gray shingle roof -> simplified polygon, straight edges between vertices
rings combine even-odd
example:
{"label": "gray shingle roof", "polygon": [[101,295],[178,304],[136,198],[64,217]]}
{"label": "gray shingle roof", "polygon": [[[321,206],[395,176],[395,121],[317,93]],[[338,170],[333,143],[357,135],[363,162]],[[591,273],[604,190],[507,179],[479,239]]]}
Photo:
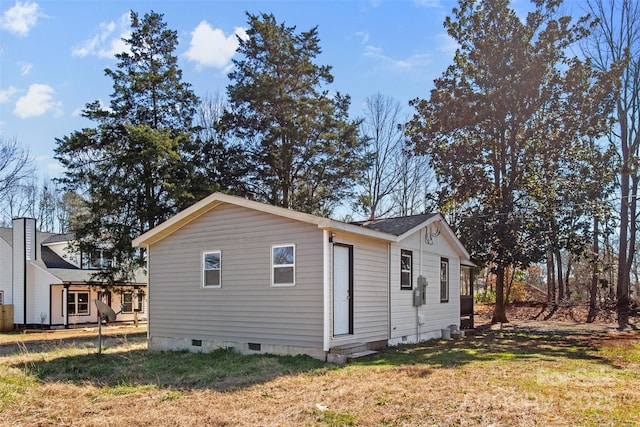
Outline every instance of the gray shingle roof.
{"label": "gray shingle roof", "polygon": [[70,263],[65,260],[53,251],[53,250],[46,246],[41,246],[40,251],[41,259],[47,268],[64,269],[78,269],[77,267]]}
{"label": "gray shingle roof", "polygon": [[44,240],[42,240],[41,244],[47,244],[61,242],[68,242],[73,241],[75,237],[73,233],[67,233],[65,234],[52,234],[48,237],[44,238]]}
{"label": "gray shingle roof", "polygon": [[437,215],[437,213],[428,213],[426,214],[422,214],[409,216],[390,218],[383,218],[371,220],[354,222],[351,224],[359,225],[368,228],[398,236],[403,234],[431,218]]}

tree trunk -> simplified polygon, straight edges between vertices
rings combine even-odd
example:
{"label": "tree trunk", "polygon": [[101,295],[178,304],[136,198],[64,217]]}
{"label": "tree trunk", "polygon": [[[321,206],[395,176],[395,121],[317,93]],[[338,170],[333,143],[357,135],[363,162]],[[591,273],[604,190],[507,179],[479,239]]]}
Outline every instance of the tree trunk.
{"label": "tree trunk", "polygon": [[492,324],[499,323],[508,323],[508,320],[506,316],[506,303],[504,299],[504,290],[505,272],[506,268],[502,266],[498,266],[496,274],[496,301],[494,310],[492,318]]}
{"label": "tree trunk", "polygon": [[553,253],[550,249],[547,253],[547,302],[552,304],[556,304],[556,297],[555,274],[555,267]]}
{"label": "tree trunk", "polygon": [[599,261],[598,263],[599,255],[599,223],[597,217],[594,216],[594,221],[593,225],[594,229],[593,244],[592,274],[591,283],[589,290],[589,309],[587,317],[587,323],[591,323],[594,322],[597,314],[597,296],[599,276]]}
{"label": "tree trunk", "polygon": [[555,253],[556,260],[557,266],[557,279],[558,295],[558,299],[561,303],[565,299],[564,284],[563,277],[562,260],[559,248]]}
{"label": "tree trunk", "polygon": [[[628,254],[629,218],[629,192],[630,188],[629,181],[629,175],[627,171],[627,165],[623,163],[623,171],[621,175],[621,188],[620,231],[618,254],[618,268],[616,292],[617,302],[618,328],[622,329],[628,327],[629,305],[628,293],[629,285],[629,276],[628,274],[629,268],[627,260]],[[623,158],[625,153],[623,152]]]}
{"label": "tree trunk", "polygon": [[566,271],[564,277],[564,288],[565,296],[567,300],[570,300],[571,296],[571,294],[569,286],[569,279],[571,272],[573,262],[573,256],[569,253],[567,260],[567,266]]}

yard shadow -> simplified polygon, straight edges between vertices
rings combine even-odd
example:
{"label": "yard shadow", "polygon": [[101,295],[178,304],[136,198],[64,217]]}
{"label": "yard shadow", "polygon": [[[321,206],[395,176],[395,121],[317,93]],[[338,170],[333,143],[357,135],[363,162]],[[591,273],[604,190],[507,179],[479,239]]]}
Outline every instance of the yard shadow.
{"label": "yard shadow", "polygon": [[[316,376],[338,368],[306,356],[241,355],[229,349],[222,349],[207,353],[193,353],[185,351],[165,352],[150,352],[141,347],[146,338],[142,335],[128,338],[128,344],[123,346],[122,339],[116,336],[108,338],[106,351],[100,355],[93,352],[71,355],[63,349],[79,345],[78,341],[57,343],[55,349],[34,347],[32,351],[42,350],[42,353],[17,355],[10,366],[24,371],[43,382],[62,382],[80,385],[90,384],[103,389],[150,387],[173,390],[207,389],[222,392],[228,392],[267,382],[279,377],[302,374]],[[570,360],[587,360],[591,363],[602,364],[617,369],[623,369],[599,351],[604,341],[617,339],[615,334],[567,334],[542,329],[509,327],[504,330],[480,329],[473,335],[460,340],[434,340],[415,345],[407,345],[389,348],[353,364],[357,366],[401,366],[420,376],[428,375],[431,368],[454,368],[475,362],[545,360],[555,361]],[[83,345],[95,346],[95,340],[82,340]],[[635,334],[631,340],[639,340]]]}
{"label": "yard shadow", "polygon": [[434,340],[415,345],[403,345],[386,349],[377,355],[357,363],[361,365],[379,366],[422,365],[433,367],[453,368],[475,362],[486,362],[502,360],[526,361],[531,360],[587,360],[592,363],[603,364],[615,369],[623,369],[612,361],[599,353],[600,346],[604,341],[617,339],[612,334],[572,333],[534,329],[522,329],[492,330],[488,328],[475,331],[474,335],[458,340]]}
{"label": "yard shadow", "polygon": [[[90,384],[103,389],[107,388],[120,389],[124,388],[151,387],[174,390],[203,389],[226,392],[269,381],[280,376],[294,375],[305,372],[311,373],[332,368],[321,362],[306,356],[241,355],[229,349],[222,349],[207,353],[192,353],[187,351],[153,352],[139,348],[131,349],[115,347],[110,348],[107,342],[105,351],[101,354],[94,352],[87,354],[65,355],[63,351],[57,356],[55,352],[35,355],[23,354],[22,360],[10,366],[26,372],[42,382],[60,382],[81,385]],[[96,348],[94,339],[92,348]]]}

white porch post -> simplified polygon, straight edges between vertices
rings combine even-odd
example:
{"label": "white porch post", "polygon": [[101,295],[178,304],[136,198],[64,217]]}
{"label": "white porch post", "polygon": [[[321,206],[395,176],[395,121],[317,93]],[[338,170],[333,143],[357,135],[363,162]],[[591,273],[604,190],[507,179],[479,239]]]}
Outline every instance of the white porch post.
{"label": "white porch post", "polygon": [[68,295],[69,285],[65,284],[63,287],[62,298],[62,315],[65,329],[66,328],[68,327]]}

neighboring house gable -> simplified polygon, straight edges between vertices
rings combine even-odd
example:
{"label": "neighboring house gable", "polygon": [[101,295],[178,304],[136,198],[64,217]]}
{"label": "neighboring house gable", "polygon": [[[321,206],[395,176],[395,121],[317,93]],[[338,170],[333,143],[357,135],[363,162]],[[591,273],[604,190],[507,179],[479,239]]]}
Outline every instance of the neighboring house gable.
{"label": "neighboring house gable", "polygon": [[[436,291],[441,259],[447,257],[452,273],[449,291],[455,296],[458,291],[460,258],[469,263],[469,256],[440,215],[430,214],[349,224],[221,194],[215,193],[134,240],[133,245],[147,249],[150,299],[149,349],[186,349],[198,351],[231,346],[242,352],[260,351],[281,354],[305,353],[324,360],[331,349],[358,344],[371,348],[397,341],[415,341],[434,337],[451,324],[459,324],[459,303],[454,302],[437,307],[430,293]],[[409,290],[400,292],[401,254],[403,249],[412,251],[414,262]],[[421,275],[429,277],[427,305],[415,308],[411,292]],[[425,235],[431,225],[440,227],[442,241],[426,250]],[[432,309],[443,313],[434,316]]]}

